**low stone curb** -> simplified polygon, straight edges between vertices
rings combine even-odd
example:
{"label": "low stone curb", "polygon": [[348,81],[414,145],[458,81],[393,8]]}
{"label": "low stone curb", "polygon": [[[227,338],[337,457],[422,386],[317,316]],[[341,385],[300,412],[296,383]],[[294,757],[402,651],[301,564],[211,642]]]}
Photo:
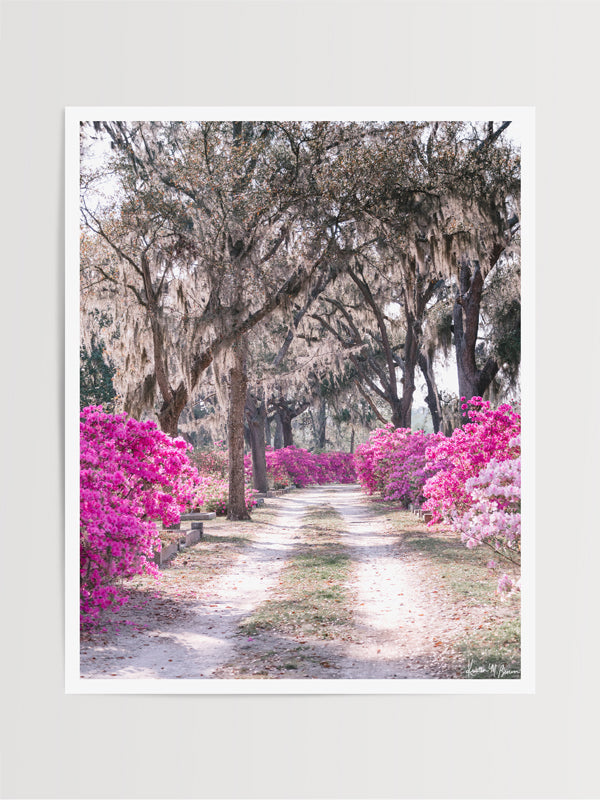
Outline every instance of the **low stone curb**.
{"label": "low stone curb", "polygon": [[429,523],[432,519],[433,515],[431,511],[425,510],[417,506],[410,504],[408,508],[409,512],[410,512],[426,523]]}
{"label": "low stone curb", "polygon": [[[175,541],[163,546],[160,550],[156,550],[154,556],[154,562],[160,567],[170,560],[176,553],[199,542],[203,537],[203,522],[192,522],[192,530],[181,533],[183,534]],[[168,531],[173,531],[173,528],[169,528]]]}

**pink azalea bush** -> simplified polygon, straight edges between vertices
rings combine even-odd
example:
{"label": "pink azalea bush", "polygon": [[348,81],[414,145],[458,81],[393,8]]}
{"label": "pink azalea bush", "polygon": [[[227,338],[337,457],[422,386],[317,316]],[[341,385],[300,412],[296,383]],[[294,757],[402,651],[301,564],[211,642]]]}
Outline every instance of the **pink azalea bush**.
{"label": "pink azalea bush", "polygon": [[[210,474],[199,475],[191,504],[192,511],[210,512],[214,511],[218,515],[225,515],[227,511],[229,485],[228,478],[223,478],[218,475]],[[256,505],[251,484],[246,481],[245,488],[245,496],[246,508],[249,510]]]}
{"label": "pink azalea bush", "polygon": [[[278,458],[273,454],[278,451],[273,451],[271,447],[267,446],[266,451],[266,462],[268,483],[271,488],[278,489],[283,489],[293,486],[293,481],[288,471]],[[246,455],[245,459],[247,474],[251,481],[253,476],[252,465],[252,460],[250,455]]]}
{"label": "pink azalea bush", "polygon": [[227,478],[228,474],[228,451],[226,446],[221,442],[216,442],[214,446],[209,450],[194,450],[190,457],[196,467],[200,475],[209,475],[222,478]]}
{"label": "pink azalea bush", "polygon": [[[520,447],[520,416],[510,405],[504,404],[493,410],[489,403],[475,396],[462,406],[470,421],[447,438],[427,450],[428,466],[436,471],[424,486],[425,503],[423,507],[433,512],[432,523],[446,520],[459,534],[467,547],[486,545],[518,567],[520,560],[521,538],[521,470]],[[498,583],[498,592],[509,592],[520,588],[520,584],[504,573]]]}
{"label": "pink azalea bush", "polygon": [[112,415],[103,412],[101,407],[87,407],[80,412],[80,550],[81,620],[83,625],[95,623],[103,609],[120,606],[128,599],[120,584],[125,579],[144,573],[157,574],[153,559],[154,551],[160,544],[155,520],[161,519],[165,526],[178,522],[182,511],[186,509],[193,496],[197,474],[188,457],[189,446],[181,439],[173,439],[160,431],[153,421],[140,422],[124,414]]}
{"label": "pink azalea bush", "polygon": [[[292,486],[303,487],[313,484],[340,483],[354,483],[356,478],[352,454],[338,452],[314,454],[302,448],[291,446],[276,450],[266,448],[266,461],[269,484],[274,488],[279,489]],[[195,451],[191,457],[200,474],[194,498],[193,505],[196,510],[214,511],[218,514],[225,514],[227,510],[228,484],[228,450],[221,445],[217,445],[214,449],[207,451]],[[249,511],[256,503],[252,488],[252,459],[248,453],[243,460],[246,479],[246,505]]]}
{"label": "pink azalea bush", "polygon": [[469,402],[462,405],[463,411],[468,412],[469,422],[454,431],[451,437],[440,437],[426,450],[427,466],[434,474],[427,481],[424,488],[425,503],[424,508],[432,512],[434,523],[466,510],[474,503],[466,481],[476,476],[493,459],[499,462],[515,458],[520,454],[520,415],[508,404],[501,405],[496,409],[491,408],[490,403],[474,396]]}
{"label": "pink azalea bush", "polygon": [[330,484],[334,483],[347,484],[355,483],[357,479],[353,454],[344,452],[324,452],[314,455],[315,461],[315,465],[316,482],[319,484]]}
{"label": "pink azalea bush", "polygon": [[[488,546],[497,554],[512,562],[514,572],[520,563],[521,531],[520,415],[507,403],[493,410],[488,402],[474,396],[468,403],[463,401],[462,408],[469,421],[449,437],[394,427],[390,424],[372,432],[367,443],[358,447],[355,457],[356,472],[363,489],[370,494],[379,494],[383,499],[397,501],[406,507],[413,504],[433,513],[431,524],[446,522],[459,534],[467,547]],[[504,573],[498,583],[498,592],[510,592],[520,588],[520,582]]]}
{"label": "pink azalea bush", "polygon": [[406,508],[410,503],[420,506],[424,499],[423,490],[425,483],[442,465],[428,466],[426,452],[444,438],[443,434],[427,434],[422,431],[412,431],[406,428],[396,428],[390,423],[384,427],[372,431],[367,442],[358,447],[354,459],[357,477],[364,490],[371,494],[378,493],[384,500],[397,500]]}
{"label": "pink azalea bush", "polygon": [[308,485],[317,483],[317,472],[315,458],[313,454],[302,448],[298,448],[292,445],[281,449],[267,451],[267,471],[272,470],[277,470],[280,476],[284,470],[289,475],[290,483],[297,487],[302,488]]}
{"label": "pink azalea bush", "polygon": [[[191,459],[197,468],[199,474],[191,505],[192,511],[214,512],[218,515],[225,515],[227,511],[229,484],[228,472],[229,466],[228,450],[226,444],[221,441],[215,443],[211,450],[196,450],[191,455]],[[251,485],[252,474],[248,467],[248,461],[245,457],[245,496],[246,506],[249,511],[256,504]]]}
{"label": "pink azalea bush", "polygon": [[305,449],[292,446],[274,450],[267,448],[266,454],[267,472],[270,482],[275,488],[282,488],[292,485],[301,488],[312,484],[353,483],[356,479],[353,456],[349,453],[333,452],[314,454]]}
{"label": "pink azalea bush", "polygon": [[[452,524],[454,529],[460,532],[462,541],[470,548],[486,544],[517,566],[520,562],[521,542],[521,461],[520,457],[503,461],[492,460],[474,477],[469,479],[465,485],[473,503],[462,513],[455,512],[452,516]],[[510,592],[521,587],[519,583],[503,573],[498,583],[498,592]]]}

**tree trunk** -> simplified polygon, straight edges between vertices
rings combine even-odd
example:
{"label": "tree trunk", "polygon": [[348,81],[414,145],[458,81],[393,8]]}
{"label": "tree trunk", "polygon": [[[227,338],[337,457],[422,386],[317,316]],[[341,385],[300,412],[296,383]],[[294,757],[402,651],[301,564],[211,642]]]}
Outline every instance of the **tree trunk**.
{"label": "tree trunk", "polygon": [[403,423],[403,419],[402,410],[400,404],[400,402],[397,397],[395,400],[391,400],[390,403],[392,413],[391,416],[391,421],[395,428],[401,428],[407,426]]}
{"label": "tree trunk", "polygon": [[256,491],[266,493],[268,489],[266,458],[265,427],[266,415],[265,402],[248,393],[246,405],[246,417],[251,449],[253,476],[253,486]]}
{"label": "tree trunk", "polygon": [[280,411],[278,409],[274,411],[275,430],[273,442],[273,447],[275,450],[283,448],[283,427],[281,415]]}
{"label": "tree trunk", "polygon": [[433,371],[432,360],[430,354],[420,353],[418,362],[427,386],[427,394],[425,399],[429,409],[432,420],[434,432],[439,432],[442,423],[443,415],[440,399]]}
{"label": "tree trunk", "polygon": [[230,371],[230,389],[228,423],[229,475],[229,491],[227,519],[232,520],[238,520],[251,519],[246,507],[245,496],[244,448],[244,417],[247,388],[246,361],[246,342],[242,339],[238,339],[232,346],[234,364]]}
{"label": "tree trunk", "polygon": [[147,313],[153,340],[153,349],[154,371],[163,401],[158,417],[161,430],[171,436],[177,437],[179,417],[188,400],[188,393],[183,381],[174,390],[171,386],[169,376],[169,363],[164,340],[164,333],[161,318],[161,309],[158,303],[156,291],[153,285],[149,260],[144,254],[141,260],[141,269],[147,300]]}
{"label": "tree trunk", "polygon": [[158,414],[158,418],[160,427],[163,432],[175,438],[178,436],[178,422],[181,414],[186,405],[188,398],[187,390],[183,384],[180,384],[175,391],[172,392],[169,400],[163,400],[161,408]]}
{"label": "tree trunk", "polygon": [[273,446],[272,445],[271,434],[271,421],[266,413],[265,416],[265,445],[269,447]]}
{"label": "tree trunk", "polygon": [[412,428],[412,406],[415,389],[415,372],[418,361],[421,335],[420,324],[410,312],[405,302],[405,310],[407,318],[407,324],[404,351],[402,385],[403,389],[400,404],[402,424],[401,427]]}
{"label": "tree trunk", "polygon": [[281,413],[281,417],[283,436],[283,447],[293,446],[292,417],[284,411]]}
{"label": "tree trunk", "polygon": [[293,439],[292,420],[305,411],[309,405],[308,400],[298,404],[293,401],[287,401],[282,395],[278,398],[271,401],[271,406],[274,410],[274,414],[277,425],[274,444],[275,450],[284,447],[293,446]]}
{"label": "tree trunk", "polygon": [[470,260],[462,259],[459,266],[459,282],[453,312],[453,322],[459,390],[459,395],[468,401],[475,396],[482,396],[498,371],[499,366],[493,358],[489,358],[481,370],[477,368],[475,351],[477,340],[481,300],[483,289],[483,278],[478,261],[473,262],[473,270]]}
{"label": "tree trunk", "polygon": [[355,430],[353,426],[351,430],[350,449],[349,451],[351,454],[354,453],[355,437]]}
{"label": "tree trunk", "polygon": [[316,448],[322,450],[326,447],[326,427],[327,405],[327,400],[322,396],[319,401],[317,416],[316,433]]}

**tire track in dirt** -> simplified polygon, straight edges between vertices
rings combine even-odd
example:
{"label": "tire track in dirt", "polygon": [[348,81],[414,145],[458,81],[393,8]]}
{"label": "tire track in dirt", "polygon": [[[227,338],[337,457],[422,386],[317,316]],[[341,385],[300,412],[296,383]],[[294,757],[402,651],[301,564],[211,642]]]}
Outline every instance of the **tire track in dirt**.
{"label": "tire track in dirt", "polygon": [[[435,632],[439,628],[442,611],[421,587],[418,565],[400,556],[398,537],[386,529],[385,521],[371,512],[368,503],[357,486],[335,485],[304,490],[293,495],[298,502],[303,502],[306,509],[331,506],[340,516],[339,540],[353,561],[352,576],[347,584],[351,599],[349,628],[336,638],[322,638],[316,635],[290,633],[284,627],[260,632],[249,641],[239,640],[238,650],[220,672],[218,677],[274,679],[430,679],[453,676],[453,670],[442,663],[434,650]],[[286,673],[282,664],[286,661],[296,662],[297,668]]]}

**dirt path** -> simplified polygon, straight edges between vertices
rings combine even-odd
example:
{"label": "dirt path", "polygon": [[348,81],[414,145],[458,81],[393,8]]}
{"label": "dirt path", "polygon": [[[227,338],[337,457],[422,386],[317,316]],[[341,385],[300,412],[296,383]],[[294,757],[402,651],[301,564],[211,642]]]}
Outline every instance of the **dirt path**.
{"label": "dirt path", "polygon": [[442,611],[426,592],[415,572],[407,561],[398,557],[397,539],[386,530],[384,519],[375,517],[358,487],[348,486],[326,491],[324,499],[332,505],[345,520],[348,530],[343,540],[348,547],[357,566],[354,583],[357,599],[355,622],[358,640],[347,645],[345,662],[340,670],[340,678],[434,678],[443,676],[444,670],[438,662],[434,647],[435,631],[439,626]]}
{"label": "dirt path", "polygon": [[[114,626],[81,646],[80,673],[83,678],[113,677],[124,678],[208,678],[221,665],[233,657],[239,622],[267,597],[276,582],[277,576],[293,548],[295,532],[300,523],[307,504],[313,501],[311,492],[270,501],[280,508],[275,523],[252,533],[252,541],[226,573],[206,582],[202,588],[202,597],[199,603],[181,602],[179,608],[169,610],[154,602],[158,597],[155,593],[147,603],[151,607],[125,606],[121,616],[133,618],[138,624],[129,629],[122,622],[117,637]],[[153,621],[153,609],[159,619]]]}
{"label": "dirt path", "polygon": [[[225,573],[200,585],[200,596],[194,601],[176,602],[156,616],[156,603],[137,613],[137,621],[150,621],[150,627],[134,626],[123,629],[118,637],[109,630],[102,641],[93,639],[81,647],[81,676],[87,678],[178,678],[243,677],[243,673],[256,671],[239,667],[269,646],[282,664],[289,650],[302,650],[304,670],[290,675],[281,665],[253,677],[368,678],[432,678],[449,676],[433,647],[443,612],[421,584],[418,572],[397,554],[397,539],[385,531],[385,520],[373,514],[357,486],[307,488],[270,501],[279,511],[271,524],[259,526],[252,532],[251,541]],[[353,618],[354,634],[345,640],[292,642],[274,633],[254,642],[239,635],[239,623],[270,596],[276,586],[280,572],[299,538],[298,532],[305,510],[320,504],[329,504],[344,518],[346,530],[339,535],[355,564],[351,586],[357,602]]]}

